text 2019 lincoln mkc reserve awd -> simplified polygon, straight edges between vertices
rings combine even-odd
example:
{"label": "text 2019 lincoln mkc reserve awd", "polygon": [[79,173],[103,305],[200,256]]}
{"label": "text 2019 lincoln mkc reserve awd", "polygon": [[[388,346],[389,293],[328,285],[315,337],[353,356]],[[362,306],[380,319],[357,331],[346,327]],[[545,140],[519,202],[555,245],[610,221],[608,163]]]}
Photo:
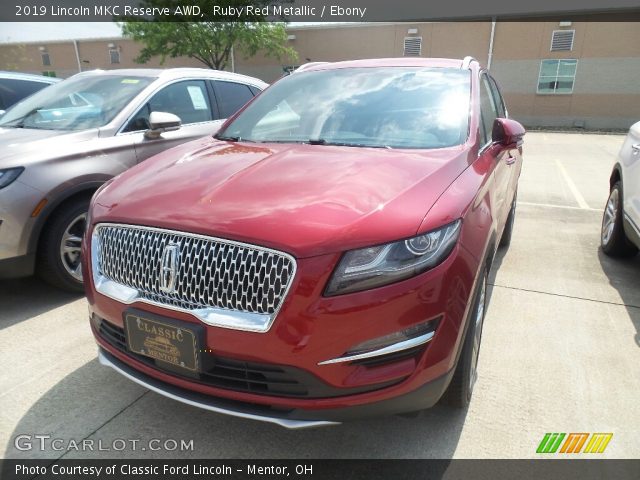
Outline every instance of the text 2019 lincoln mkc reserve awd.
{"label": "text 2019 lincoln mkc reserve awd", "polygon": [[218,412],[272,422],[292,428],[320,425],[371,416],[411,412],[431,407],[441,399],[461,408],[469,403],[474,386],[487,296],[487,277],[498,246],[509,244],[514,224],[517,185],[522,165],[523,126],[509,118],[496,81],[471,57],[460,60],[434,59],[384,59],[312,64],[276,82],[225,123],[218,133],[165,151],[108,182],[92,199],[83,246],[85,282],[100,361],[149,389],[182,402]]}

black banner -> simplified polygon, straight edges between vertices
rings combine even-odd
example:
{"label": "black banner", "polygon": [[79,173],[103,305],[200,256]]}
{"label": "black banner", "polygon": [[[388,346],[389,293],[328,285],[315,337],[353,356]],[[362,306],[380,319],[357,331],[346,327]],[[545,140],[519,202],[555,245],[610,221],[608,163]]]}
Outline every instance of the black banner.
{"label": "black banner", "polygon": [[431,1],[403,0],[281,0],[228,1],[218,0],[28,0],[4,0],[0,4],[0,22],[71,22],[104,21],[109,22],[122,18],[132,19],[136,18],[158,21],[250,21],[258,19],[281,20],[292,22],[366,22],[488,19],[496,16],[502,19],[523,19],[542,16],[553,17],[563,14],[597,14],[595,20],[620,20],[619,15],[636,18],[640,8],[640,0],[538,0],[534,2],[522,2],[510,0],[485,0],[481,2],[465,0]]}
{"label": "black banner", "polygon": [[409,480],[446,479],[504,479],[539,480],[567,479],[594,480],[599,479],[635,480],[640,477],[640,460],[551,459],[527,460],[319,460],[312,459],[298,460],[131,460],[116,459],[107,460],[0,460],[0,477],[7,480],[36,478],[40,480],[59,479],[127,479],[146,480],[159,479],[168,480],[190,478],[223,478],[236,480],[253,478],[270,479],[298,479],[311,480],[338,479],[342,480],[359,479]]}

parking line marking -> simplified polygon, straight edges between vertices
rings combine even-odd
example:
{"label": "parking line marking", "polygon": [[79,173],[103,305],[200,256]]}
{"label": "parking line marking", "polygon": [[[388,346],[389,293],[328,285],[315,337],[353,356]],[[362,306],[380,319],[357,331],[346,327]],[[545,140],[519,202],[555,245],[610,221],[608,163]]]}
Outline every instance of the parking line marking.
{"label": "parking line marking", "polygon": [[558,159],[554,159],[567,184],[578,204],[582,209],[590,209],[584,198],[573,181],[568,174],[566,170],[563,166]]}
{"label": "parking line marking", "polygon": [[640,305],[629,304],[622,302],[615,302],[590,298],[571,295],[552,292],[538,290],[518,287],[507,286],[489,282],[488,285],[495,288],[501,288],[511,290],[552,296],[584,301],[592,302],[617,306],[628,308],[640,309]]}
{"label": "parking line marking", "polygon": [[519,205],[534,206],[548,208],[558,208],[563,209],[580,210],[584,210],[601,212],[603,210],[589,207],[583,207],[564,205],[550,204],[530,202],[522,201],[518,200],[517,204]]}

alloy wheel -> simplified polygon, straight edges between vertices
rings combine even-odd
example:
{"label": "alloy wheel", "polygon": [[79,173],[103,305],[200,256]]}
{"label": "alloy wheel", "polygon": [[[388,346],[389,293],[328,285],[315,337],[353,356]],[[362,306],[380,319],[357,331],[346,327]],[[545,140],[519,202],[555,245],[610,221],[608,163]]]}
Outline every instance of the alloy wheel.
{"label": "alloy wheel", "polygon": [[608,245],[612,237],[615,227],[616,219],[618,215],[619,203],[619,192],[617,188],[614,188],[611,193],[607,202],[605,209],[602,227],[602,245]]}
{"label": "alloy wheel", "polygon": [[478,303],[474,318],[475,325],[471,361],[471,369],[469,377],[469,391],[473,391],[474,386],[477,379],[477,366],[479,354],[483,323],[485,314],[487,279],[486,274],[482,281],[481,289],[479,293]]}
{"label": "alloy wheel", "polygon": [[81,245],[83,234],[85,229],[87,214],[83,213],[73,219],[64,231],[60,244],[60,256],[62,264],[69,275],[79,282],[83,281],[81,266]]}

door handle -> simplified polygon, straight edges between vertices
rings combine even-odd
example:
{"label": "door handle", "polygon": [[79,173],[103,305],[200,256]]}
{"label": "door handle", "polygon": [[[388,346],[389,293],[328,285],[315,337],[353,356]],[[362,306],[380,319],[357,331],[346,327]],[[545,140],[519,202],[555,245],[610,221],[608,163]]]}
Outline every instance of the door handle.
{"label": "door handle", "polygon": [[506,160],[506,164],[509,165],[513,165],[516,161],[517,160],[515,156],[509,155]]}
{"label": "door handle", "polygon": [[640,143],[636,143],[638,144],[633,144],[631,148],[634,155],[638,155],[636,154],[640,153]]}

